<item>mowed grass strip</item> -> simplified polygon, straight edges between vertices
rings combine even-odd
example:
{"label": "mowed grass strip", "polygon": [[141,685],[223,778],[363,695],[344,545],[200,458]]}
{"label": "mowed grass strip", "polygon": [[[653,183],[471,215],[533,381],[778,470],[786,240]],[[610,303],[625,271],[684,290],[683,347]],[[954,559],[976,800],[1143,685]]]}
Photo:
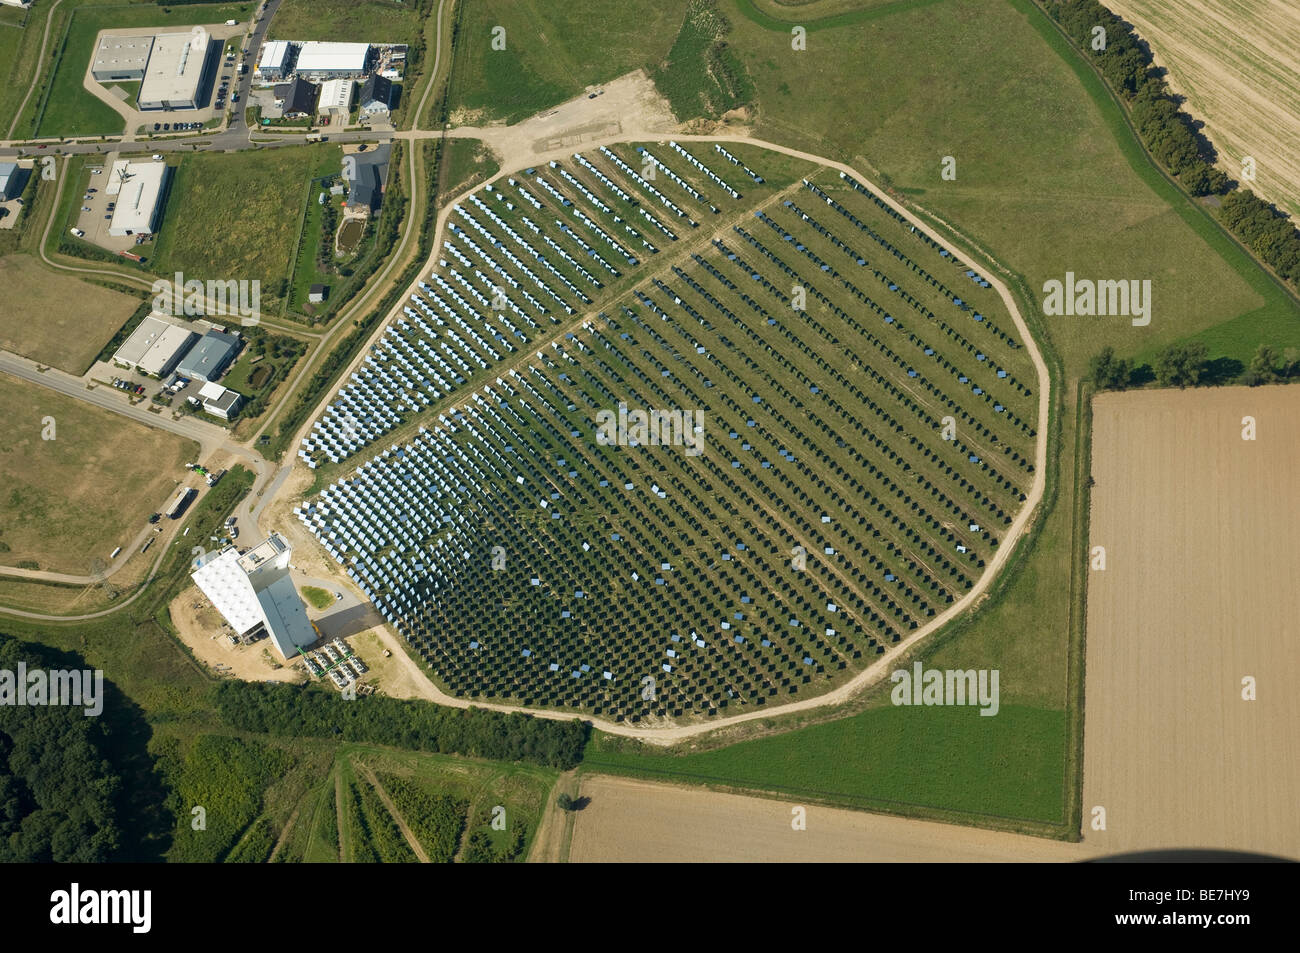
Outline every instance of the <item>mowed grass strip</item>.
{"label": "mowed grass strip", "polygon": [[[588,0],[582,3],[560,4],[539,0],[480,0],[466,5],[462,17],[449,100],[451,112],[468,111],[468,118],[518,121],[579,94],[588,85],[606,82],[632,70],[652,66],[664,58],[685,17],[686,0]],[[493,27],[505,28],[505,50],[492,49]]]}
{"label": "mowed grass strip", "polygon": [[995,717],[984,717],[973,707],[895,707],[891,705],[866,711],[847,719],[714,750],[683,755],[666,754],[597,733],[587,748],[583,765],[603,771],[802,795],[852,806],[900,813],[957,812],[1013,823],[1055,824],[1061,822],[1063,807],[1061,735],[1064,729],[1063,711],[1004,704]]}
{"label": "mowed grass strip", "polygon": [[[184,471],[183,464],[197,453],[196,443],[140,424],[7,375],[0,375],[0,407],[5,408],[6,438],[0,448],[0,538],[7,549],[0,561],[10,566],[33,560],[42,569],[85,575],[97,559],[106,563],[112,550],[131,541],[150,513],[162,509]],[[53,417],[54,439],[42,439],[48,419]]]}
{"label": "mowed grass strip", "polygon": [[139,301],[132,296],[80,280],[69,275],[48,270],[26,255],[0,257],[0,288],[4,289],[5,306],[0,311],[0,347],[72,374],[81,374],[89,367],[98,353],[137,308]]}
{"label": "mowed grass strip", "polygon": [[100,30],[130,28],[162,28],[182,32],[197,24],[219,24],[228,19],[245,20],[249,15],[252,3],[194,4],[166,7],[154,5],[104,6],[78,8],[62,37],[52,35],[51,46],[56,63],[48,94],[33,95],[38,122],[36,135],[40,137],[57,136],[116,135],[123,131],[123,121],[120,115],[85,89],[83,80],[95,48],[96,38]]}
{"label": "mowed grass strip", "polygon": [[288,277],[307,194],[307,180],[326,167],[337,170],[341,161],[338,147],[323,148],[307,146],[231,154],[217,153],[188,155],[176,171],[154,260],[154,270],[167,277],[181,271],[187,280],[260,280],[262,308],[275,301],[278,283]]}

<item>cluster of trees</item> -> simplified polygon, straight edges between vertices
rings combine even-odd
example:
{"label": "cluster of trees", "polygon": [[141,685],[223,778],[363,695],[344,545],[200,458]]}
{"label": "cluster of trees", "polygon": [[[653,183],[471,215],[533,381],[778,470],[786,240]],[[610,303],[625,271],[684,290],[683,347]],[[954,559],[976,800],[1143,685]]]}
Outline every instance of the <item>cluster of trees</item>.
{"label": "cluster of trees", "polygon": [[456,754],[501,761],[524,761],[565,770],[580,763],[590,727],[577,719],[563,721],[481,709],[452,709],[425,702],[371,696],[349,700],[318,687],[224,681],[215,688],[217,711],[226,724],[241,731],[287,736],[335,738],[440,753]]}
{"label": "cluster of trees", "polygon": [[[123,827],[122,802],[126,795],[123,777],[111,761],[110,734],[101,718],[87,716],[82,707],[51,705],[17,707],[12,703],[0,705],[0,863],[99,863],[121,859],[127,834]],[[16,674],[21,662],[30,670],[69,669],[68,660],[45,648],[0,634],[0,668]],[[17,691],[26,691],[27,685],[15,685]],[[75,667],[87,667],[78,659]]]}
{"label": "cluster of trees", "polygon": [[[1133,32],[1132,27],[1096,0],[1044,0],[1048,11],[1077,46],[1091,56],[1106,80],[1129,105],[1132,121],[1150,153],[1195,196],[1224,195],[1218,215],[1223,224],[1279,275],[1300,289],[1300,233],[1285,214],[1247,189],[1243,190],[1214,164],[1214,148],[1198,133],[1194,119],[1179,108],[1163,77],[1153,70],[1150,52]],[[1095,27],[1105,29],[1104,48],[1098,49]]]}
{"label": "cluster of trees", "polygon": [[522,826],[517,826],[505,844],[499,848],[493,845],[492,840],[485,827],[479,826],[471,832],[462,855],[462,861],[466,863],[511,863],[519,859],[523,852],[525,841],[525,832]]}
{"label": "cluster of trees", "polygon": [[[1162,386],[1186,387],[1209,383],[1222,383],[1230,380],[1252,386],[1283,381],[1300,375],[1300,349],[1288,348],[1280,353],[1272,345],[1261,344],[1245,368],[1237,361],[1210,362],[1207,346],[1201,342],[1184,342],[1169,345],[1157,354],[1153,366],[1133,364],[1129,359],[1117,357],[1112,347],[1106,347],[1092,358],[1089,368],[1089,376],[1099,390],[1123,390],[1153,379]],[[1228,373],[1211,373],[1215,363],[1224,363],[1233,370]]]}

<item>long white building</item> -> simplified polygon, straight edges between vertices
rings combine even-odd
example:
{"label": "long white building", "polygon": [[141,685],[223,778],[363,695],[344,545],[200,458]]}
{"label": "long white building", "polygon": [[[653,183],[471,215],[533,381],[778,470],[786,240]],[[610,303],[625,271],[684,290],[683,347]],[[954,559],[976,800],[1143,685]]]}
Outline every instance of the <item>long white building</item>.
{"label": "long white building", "polygon": [[366,43],[322,42],[302,42],[299,48],[295,69],[296,73],[306,79],[315,81],[340,78],[360,78],[365,74],[369,58],[370,45]]}

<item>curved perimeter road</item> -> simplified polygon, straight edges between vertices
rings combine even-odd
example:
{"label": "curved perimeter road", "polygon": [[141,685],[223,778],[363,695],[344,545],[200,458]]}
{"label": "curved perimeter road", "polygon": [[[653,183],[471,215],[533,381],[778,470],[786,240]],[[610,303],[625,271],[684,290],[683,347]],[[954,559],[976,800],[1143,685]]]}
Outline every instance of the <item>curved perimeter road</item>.
{"label": "curved perimeter road", "polygon": [[[444,705],[461,708],[476,707],[504,711],[517,711],[552,719],[582,718],[607,733],[666,746],[744,722],[840,705],[884,678],[904,653],[975,605],[992,585],[1031,523],[1045,491],[1051,383],[1048,367],[1009,289],[990,267],[980,271],[990,282],[1008,311],[1029,352],[1038,380],[1039,392],[1034,481],[1024,503],[990,562],[969,592],[846,683],[826,694],[704,722],[660,727],[634,727],[576,713],[470,701],[448,695],[432,683],[422,668],[413,662],[386,626],[382,630],[396,654],[407,660],[420,683],[428,687],[423,696]],[[678,142],[728,142],[752,145],[817,164],[852,176],[924,234],[956,252],[964,261],[975,263],[982,259],[957,241],[938,234],[859,171],[843,163],[786,146],[742,136],[670,134]],[[670,137],[662,131],[627,131],[582,143],[581,150],[626,141],[657,141]],[[450,133],[457,137],[480,138],[494,145],[510,127],[460,127]],[[437,262],[444,227],[453,207],[466,196],[458,194],[439,212],[431,257],[426,270]],[[534,155],[520,168],[571,155],[575,147],[569,146]],[[401,299],[388,319],[381,323],[348,372],[355,369],[369,351],[369,344],[378,340],[406,298]],[[334,396],[332,389],[295,438],[295,444]],[[567,324],[557,327],[557,341],[571,327]],[[397,134],[404,138],[421,138],[422,133]],[[587,319],[583,314],[575,324]]]}

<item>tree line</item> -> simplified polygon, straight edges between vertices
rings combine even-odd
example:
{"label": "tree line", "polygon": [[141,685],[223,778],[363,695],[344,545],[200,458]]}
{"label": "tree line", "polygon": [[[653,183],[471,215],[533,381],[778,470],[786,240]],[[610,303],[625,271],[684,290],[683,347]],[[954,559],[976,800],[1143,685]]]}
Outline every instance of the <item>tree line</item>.
{"label": "tree line", "polygon": [[[1222,224],[1295,289],[1300,289],[1300,233],[1285,213],[1238,184],[1214,165],[1214,148],[1198,133],[1195,120],[1181,109],[1162,75],[1154,69],[1151,53],[1127,23],[1096,0],[1042,0],[1050,16],[1057,21],[1073,42],[1093,59],[1105,79],[1129,107],[1132,121],[1148,151],[1195,196],[1222,195],[1217,215]],[[1103,45],[1093,32],[1098,25],[1105,30]]]}
{"label": "tree line", "polygon": [[508,762],[523,761],[561,769],[571,769],[581,761],[590,726],[578,719],[556,720],[483,709],[455,709],[424,702],[372,696],[350,700],[316,687],[224,681],[215,687],[215,705],[224,723],[238,730],[290,737],[319,737],[387,745],[414,750],[461,755]]}

